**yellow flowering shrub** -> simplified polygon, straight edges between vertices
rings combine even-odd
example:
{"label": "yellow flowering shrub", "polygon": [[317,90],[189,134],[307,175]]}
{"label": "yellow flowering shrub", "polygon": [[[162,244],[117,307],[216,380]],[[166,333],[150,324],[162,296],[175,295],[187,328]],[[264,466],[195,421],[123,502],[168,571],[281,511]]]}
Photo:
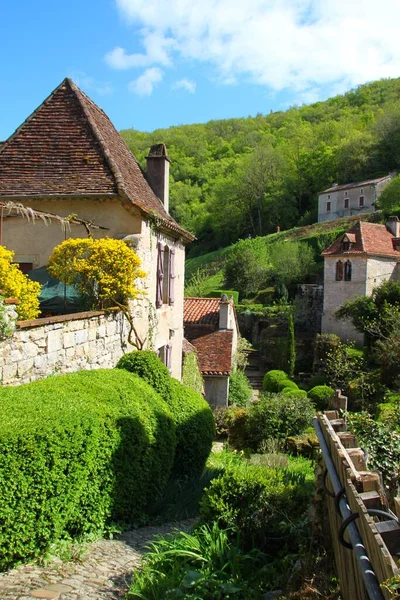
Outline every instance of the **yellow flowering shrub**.
{"label": "yellow flowering shrub", "polygon": [[30,280],[26,275],[22,273],[17,264],[12,264],[14,252],[7,250],[4,246],[0,246],[0,288],[6,297],[14,297],[18,299],[19,303],[16,307],[16,311],[20,320],[28,320],[37,318],[39,314],[39,296],[41,287],[39,283]]}
{"label": "yellow flowering shrub", "polygon": [[93,308],[105,308],[119,304],[125,305],[129,298],[136,298],[140,292],[134,284],[136,279],[145,277],[145,273],[140,269],[141,261],[135,252],[121,240],[106,238],[95,240],[91,238],[79,239],[70,238],[55,247],[49,261],[48,270],[52,276],[68,284],[73,284],[77,286],[82,294],[89,297]]}

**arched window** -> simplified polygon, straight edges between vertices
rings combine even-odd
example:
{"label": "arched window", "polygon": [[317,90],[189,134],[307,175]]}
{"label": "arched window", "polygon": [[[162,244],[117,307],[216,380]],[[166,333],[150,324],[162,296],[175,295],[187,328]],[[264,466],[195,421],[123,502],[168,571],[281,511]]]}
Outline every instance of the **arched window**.
{"label": "arched window", "polygon": [[352,265],[350,261],[346,261],[344,268],[344,280],[347,281],[351,281],[352,277]]}
{"label": "arched window", "polygon": [[343,279],[343,264],[341,260],[339,260],[336,264],[336,281],[342,281]]}

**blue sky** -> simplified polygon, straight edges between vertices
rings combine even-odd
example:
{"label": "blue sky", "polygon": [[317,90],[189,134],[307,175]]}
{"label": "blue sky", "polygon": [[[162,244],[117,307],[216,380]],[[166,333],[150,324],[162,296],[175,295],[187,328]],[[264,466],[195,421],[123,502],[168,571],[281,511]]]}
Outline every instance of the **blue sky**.
{"label": "blue sky", "polygon": [[400,76],[400,46],[398,42],[398,24],[400,20],[400,3],[396,0],[281,0],[124,0],[21,0],[14,2],[3,0],[0,6],[1,35],[0,40],[0,139],[6,139],[16,128],[66,76],[70,77],[107,113],[118,129],[131,127],[148,131],[172,125],[264,113],[322,99],[375,79]]}

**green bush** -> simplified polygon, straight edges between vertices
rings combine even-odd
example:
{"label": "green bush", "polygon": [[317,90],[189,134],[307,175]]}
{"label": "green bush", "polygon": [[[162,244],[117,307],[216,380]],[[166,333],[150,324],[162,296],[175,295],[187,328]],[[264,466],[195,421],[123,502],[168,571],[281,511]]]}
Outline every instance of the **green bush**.
{"label": "green bush", "polygon": [[305,514],[310,500],[313,488],[313,471],[309,462],[304,459],[292,459],[288,468],[275,469],[245,464],[228,467],[222,476],[213,480],[203,496],[200,505],[200,515],[203,522],[210,523],[217,522],[220,528],[230,528],[235,532],[240,532],[242,546],[246,549],[255,548],[266,551],[271,555],[296,551],[304,535]]}
{"label": "green bush", "polygon": [[281,392],[284,388],[289,388],[293,390],[297,390],[299,389],[297,384],[293,381],[289,379],[284,379],[277,382],[276,387],[277,393]]}
{"label": "green bush", "polygon": [[247,442],[247,429],[248,409],[240,408],[231,412],[231,410],[228,414],[227,423],[228,421],[228,439],[229,445],[234,448],[241,449],[246,448]]}
{"label": "green bush", "polygon": [[281,389],[281,394],[295,398],[306,398],[307,396],[307,392],[303,390],[299,389],[295,389],[291,387],[287,387],[282,390]]}
{"label": "green bush", "polygon": [[228,401],[229,405],[234,405],[243,407],[247,405],[250,401],[252,396],[252,389],[246,376],[243,371],[237,370],[230,375],[229,382],[229,394]]}
{"label": "green bush", "polygon": [[50,544],[61,537],[101,530],[108,519],[139,523],[144,520],[147,507],[161,495],[169,478],[174,458],[176,440],[175,428],[169,408],[146,382],[126,371],[113,369],[89,371],[57,376],[17,387],[0,388],[0,408],[2,417],[0,429],[0,571],[16,562],[46,551]]}
{"label": "green bush", "polygon": [[288,374],[281,370],[271,370],[265,374],[263,381],[263,387],[264,391],[275,393],[279,392],[279,383],[283,380],[289,380]]}
{"label": "green bush", "polygon": [[171,399],[167,401],[171,409],[173,419],[176,425],[176,438],[177,442],[174,462],[172,470],[172,478],[185,478],[194,477],[201,474],[211,449],[213,440],[215,436],[215,425],[213,416],[210,406],[202,396],[190,388],[171,378]]}
{"label": "green bush", "polygon": [[199,368],[197,354],[196,352],[190,352],[185,355],[183,360],[182,375],[182,383],[186,385],[194,390],[200,394],[202,394],[204,389],[204,384],[202,376]]}
{"label": "green bush", "polygon": [[126,370],[137,375],[147,382],[164,400],[168,400],[171,395],[170,383],[171,379],[168,369],[160,360],[154,352],[149,350],[140,350],[131,352],[123,355],[117,363],[116,368]]}
{"label": "green bush", "polygon": [[317,410],[322,411],[328,409],[328,401],[330,397],[334,395],[334,391],[331,387],[324,385],[319,385],[321,386],[316,386],[310,390],[307,395],[314,403]]}
{"label": "green bush", "polygon": [[379,403],[376,408],[376,421],[387,422],[385,421],[392,422],[395,417],[396,411],[396,406],[391,403]]}
{"label": "green bush", "polygon": [[257,451],[263,443],[272,438],[284,440],[288,437],[298,435],[304,431],[312,422],[312,418],[315,413],[315,409],[310,399],[297,397],[290,395],[275,394],[277,395],[264,396],[259,403],[252,405],[247,411],[245,427],[245,437],[242,448],[248,448]]}

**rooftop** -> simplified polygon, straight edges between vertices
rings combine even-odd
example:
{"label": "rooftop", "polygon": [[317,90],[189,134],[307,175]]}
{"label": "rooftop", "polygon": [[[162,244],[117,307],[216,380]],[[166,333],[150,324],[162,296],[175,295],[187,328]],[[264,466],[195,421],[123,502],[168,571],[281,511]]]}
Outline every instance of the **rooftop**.
{"label": "rooftop", "polygon": [[[367,255],[384,256],[400,258],[400,252],[395,250],[394,243],[395,237],[391,231],[383,224],[378,224],[359,221],[347,232],[338,237],[329,247],[322,252],[322,256],[345,255]],[[345,236],[352,244],[349,250],[343,252],[342,243]]]}
{"label": "rooftop", "polygon": [[376,184],[390,177],[390,175],[385,175],[385,176],[373,179],[366,180],[364,181],[345,184],[339,185],[335,185],[318,193],[319,195],[332,192],[343,190],[372,185]]}

